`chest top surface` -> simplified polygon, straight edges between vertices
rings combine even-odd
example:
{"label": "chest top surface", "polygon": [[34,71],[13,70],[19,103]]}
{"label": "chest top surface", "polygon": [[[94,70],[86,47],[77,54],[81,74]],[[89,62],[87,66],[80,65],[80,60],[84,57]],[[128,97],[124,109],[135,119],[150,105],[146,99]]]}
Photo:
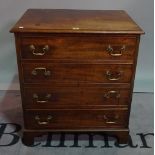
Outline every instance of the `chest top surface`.
{"label": "chest top surface", "polygon": [[135,23],[125,11],[121,10],[71,10],[55,9],[57,10],[49,9],[28,9],[20,19],[10,31],[13,32],[44,32],[48,33],[57,32],[63,32],[90,33],[119,33],[124,34],[122,33],[133,34],[142,34],[143,30]]}

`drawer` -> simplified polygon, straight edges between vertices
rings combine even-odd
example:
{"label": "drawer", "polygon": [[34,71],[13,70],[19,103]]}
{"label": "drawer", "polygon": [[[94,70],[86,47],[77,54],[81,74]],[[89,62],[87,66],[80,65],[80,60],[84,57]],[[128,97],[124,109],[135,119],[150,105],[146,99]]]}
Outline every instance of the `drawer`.
{"label": "drawer", "polygon": [[88,35],[76,35],[72,36],[68,35],[49,35],[45,36],[44,35],[40,36],[27,36],[21,38],[21,55],[23,59],[57,59],[78,60],[128,60],[132,60],[134,57],[136,50],[137,39],[135,36],[131,37],[127,36],[116,36]]}
{"label": "drawer", "polygon": [[106,128],[122,128],[127,127],[128,119],[128,110],[126,109],[106,109],[100,110],[102,109],[84,110],[77,110],[72,109],[68,110],[26,110],[24,114],[25,126],[26,129],[59,129],[66,129],[64,130],[71,129],[75,130],[80,129],[87,128],[91,129]]}
{"label": "drawer", "polygon": [[108,88],[98,85],[91,85],[89,86],[73,87],[69,86],[65,86],[57,87],[53,86],[49,88],[50,87],[25,87],[23,92],[23,97],[24,107],[28,109],[37,109],[60,108],[76,108],[83,107],[110,106],[120,106],[124,105],[128,106],[130,94],[130,90],[129,89],[121,88],[113,88],[115,87]]}
{"label": "drawer", "polygon": [[67,82],[72,83],[70,82],[77,83],[81,82],[96,83],[128,83],[131,81],[132,75],[132,69],[133,65],[129,65],[125,64],[124,65],[118,64],[86,64],[56,63],[24,63],[23,65],[22,63],[23,74],[23,78],[25,83],[46,83],[51,84],[57,82]]}

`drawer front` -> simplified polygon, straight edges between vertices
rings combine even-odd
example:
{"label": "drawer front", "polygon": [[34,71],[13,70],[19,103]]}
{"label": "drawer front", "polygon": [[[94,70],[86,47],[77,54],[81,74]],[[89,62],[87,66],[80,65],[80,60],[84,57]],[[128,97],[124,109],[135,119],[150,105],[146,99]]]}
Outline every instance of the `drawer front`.
{"label": "drawer front", "polygon": [[128,117],[128,113],[127,109],[108,109],[100,110],[96,109],[90,110],[75,110],[72,109],[68,110],[26,110],[24,114],[25,124],[25,128],[28,129],[77,129],[88,128],[92,129],[103,128],[122,128],[127,127]]}
{"label": "drawer front", "polygon": [[42,63],[32,63],[26,64],[26,63],[22,65],[23,69],[23,74],[24,82],[27,83],[44,83],[61,82],[75,82],[80,83],[78,82],[98,83],[128,83],[131,81],[132,75],[132,65],[128,65],[108,64],[77,64],[61,63],[57,64],[51,63],[46,64]]}
{"label": "drawer front", "polygon": [[37,87],[28,87],[24,89],[24,95],[23,93],[24,100],[24,107],[30,109],[34,109],[59,108],[76,108],[80,106],[81,108],[83,107],[104,106],[115,106],[128,105],[129,103],[130,90],[128,89],[114,88],[113,87],[109,88],[105,88],[99,85],[93,85],[95,86],[91,86],[72,87],[68,86],[68,87],[64,86],[60,87],[54,87],[54,86],[50,88],[48,87]]}
{"label": "drawer front", "polygon": [[21,55],[23,59],[57,59],[78,60],[133,60],[136,49],[136,37],[128,37],[124,36],[120,37],[108,36],[99,36],[101,35],[95,36],[85,36],[62,36],[57,35],[53,36],[27,37],[22,37],[21,42]]}

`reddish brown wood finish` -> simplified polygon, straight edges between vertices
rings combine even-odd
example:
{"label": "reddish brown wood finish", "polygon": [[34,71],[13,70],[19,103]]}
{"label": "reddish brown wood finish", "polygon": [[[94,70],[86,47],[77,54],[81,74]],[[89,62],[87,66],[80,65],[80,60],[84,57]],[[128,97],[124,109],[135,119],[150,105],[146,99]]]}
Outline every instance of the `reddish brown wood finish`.
{"label": "reddish brown wood finish", "polygon": [[[143,32],[124,11],[99,11],[43,10],[38,9],[34,10],[28,10],[10,32],[15,32],[17,58],[21,91],[24,119],[23,142],[29,145],[33,143],[33,137],[41,134],[45,134],[50,131],[55,132],[60,131],[67,132],[71,131],[75,132],[82,131],[100,131],[111,134],[117,135],[120,139],[120,143],[125,143],[128,139],[129,130],[128,128],[134,81],[136,66],[140,36]],[[47,119],[50,114],[49,121]]]}
{"label": "reddish brown wood finish", "polygon": [[[45,35],[27,36],[23,35],[21,39],[21,57],[24,59],[43,59],[41,60],[48,59],[58,59],[73,60],[80,60],[78,61],[85,60],[93,61],[102,60],[100,61],[107,60],[129,60],[133,62],[133,59],[136,52],[135,50],[136,40],[136,36],[129,36],[127,37],[123,35],[121,36],[112,36],[104,35],[96,36],[91,35],[88,37],[87,35],[83,35],[83,36],[78,34],[72,35],[66,35],[60,34],[58,35]],[[30,46],[34,45],[36,54],[37,53],[43,53],[43,48],[47,45],[49,46],[49,50],[42,55],[33,54],[33,53],[30,47],[32,47]],[[113,52],[107,51],[109,46],[113,47]],[[120,56],[113,56],[113,53],[115,54],[123,54]],[[122,48],[124,45],[126,49],[122,50]]]}
{"label": "reddish brown wood finish", "polygon": [[[86,110],[71,109],[69,110],[26,110],[25,114],[25,128],[28,129],[58,129],[67,129],[74,130],[84,128],[90,129],[107,128],[126,128],[127,126],[127,109],[106,109],[98,110],[100,109]],[[48,118],[50,115],[52,119],[48,120]],[[38,117],[38,119],[35,118]]]}
{"label": "reddish brown wood finish", "polygon": [[[129,102],[129,98],[130,90],[128,89],[112,87],[110,88],[104,87],[101,85],[91,85],[89,86],[73,87],[69,86],[67,87],[63,86],[59,87],[45,87],[45,86],[40,89],[38,88],[40,87],[25,87],[24,92],[24,107],[27,109],[38,109],[36,108],[42,109],[46,109],[50,108],[52,109],[56,108],[60,109],[69,108],[76,108],[74,109],[81,108],[93,108],[98,106],[102,107],[106,106],[110,106],[110,107],[114,106],[118,107],[119,106],[128,106]],[[36,95],[39,97],[35,98],[35,96]],[[51,95],[50,96],[50,97],[47,96]]]}
{"label": "reddish brown wood finish", "polygon": [[[132,77],[132,65],[124,65],[112,64],[108,65],[104,64],[80,64],[60,63],[59,64],[53,63],[45,63],[27,63],[29,64],[24,63],[23,65],[22,63],[23,73],[23,77],[24,83],[54,83],[58,82],[77,83],[81,82],[92,83],[117,83],[115,82],[123,83],[127,83],[131,81]],[[36,71],[36,75],[33,75],[33,71]],[[50,75],[46,75],[46,72],[50,72]]]}
{"label": "reddish brown wood finish", "polygon": [[134,34],[140,34],[144,33],[140,27],[131,19],[125,11],[121,10],[61,10],[41,9],[29,9],[16,24],[11,30],[11,32],[56,32],[60,33],[64,32],[69,33],[101,33],[117,33]]}

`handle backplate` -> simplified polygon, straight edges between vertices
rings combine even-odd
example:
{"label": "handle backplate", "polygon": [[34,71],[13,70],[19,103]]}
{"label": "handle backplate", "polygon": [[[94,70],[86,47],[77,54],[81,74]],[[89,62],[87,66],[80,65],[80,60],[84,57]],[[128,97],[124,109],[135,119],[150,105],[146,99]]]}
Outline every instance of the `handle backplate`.
{"label": "handle backplate", "polygon": [[125,53],[126,47],[124,44],[119,50],[114,50],[114,48],[110,45],[109,44],[106,50],[107,51],[108,51],[110,55],[116,57],[124,55],[123,54],[124,51]]}
{"label": "handle backplate", "polygon": [[116,71],[118,72],[114,71],[108,71],[110,70],[106,71],[106,75],[108,79],[108,80],[113,81],[115,81],[120,80],[120,79],[122,75],[123,71]]}
{"label": "handle backplate", "polygon": [[104,97],[108,99],[109,98],[118,98],[116,99],[120,98],[120,92],[118,91],[111,90],[113,91],[108,91],[108,92],[104,94]]}
{"label": "handle backplate", "polygon": [[119,119],[119,115],[115,115],[114,118],[109,117],[106,115],[104,115],[104,117],[105,123],[110,124],[116,124],[118,119]]}
{"label": "handle backplate", "polygon": [[44,67],[37,67],[33,69],[31,73],[31,74],[35,76],[39,74],[38,73],[39,71],[43,71],[44,76],[50,76],[51,75],[51,71],[48,70]]}
{"label": "handle backplate", "polygon": [[51,115],[48,115],[46,119],[45,117],[45,121],[42,121],[39,115],[37,115],[36,114],[35,119],[37,122],[37,124],[42,125],[48,125],[53,118]]}
{"label": "handle backplate", "polygon": [[47,94],[44,98],[46,98],[44,100],[40,100],[38,94],[34,93],[33,95],[33,99],[35,99],[37,103],[47,103],[51,97],[51,94]]}
{"label": "handle backplate", "polygon": [[35,45],[31,44],[30,46],[29,44],[29,48],[33,55],[37,56],[41,56],[45,55],[45,53],[49,51],[49,45],[45,45],[40,51],[37,51]]}

